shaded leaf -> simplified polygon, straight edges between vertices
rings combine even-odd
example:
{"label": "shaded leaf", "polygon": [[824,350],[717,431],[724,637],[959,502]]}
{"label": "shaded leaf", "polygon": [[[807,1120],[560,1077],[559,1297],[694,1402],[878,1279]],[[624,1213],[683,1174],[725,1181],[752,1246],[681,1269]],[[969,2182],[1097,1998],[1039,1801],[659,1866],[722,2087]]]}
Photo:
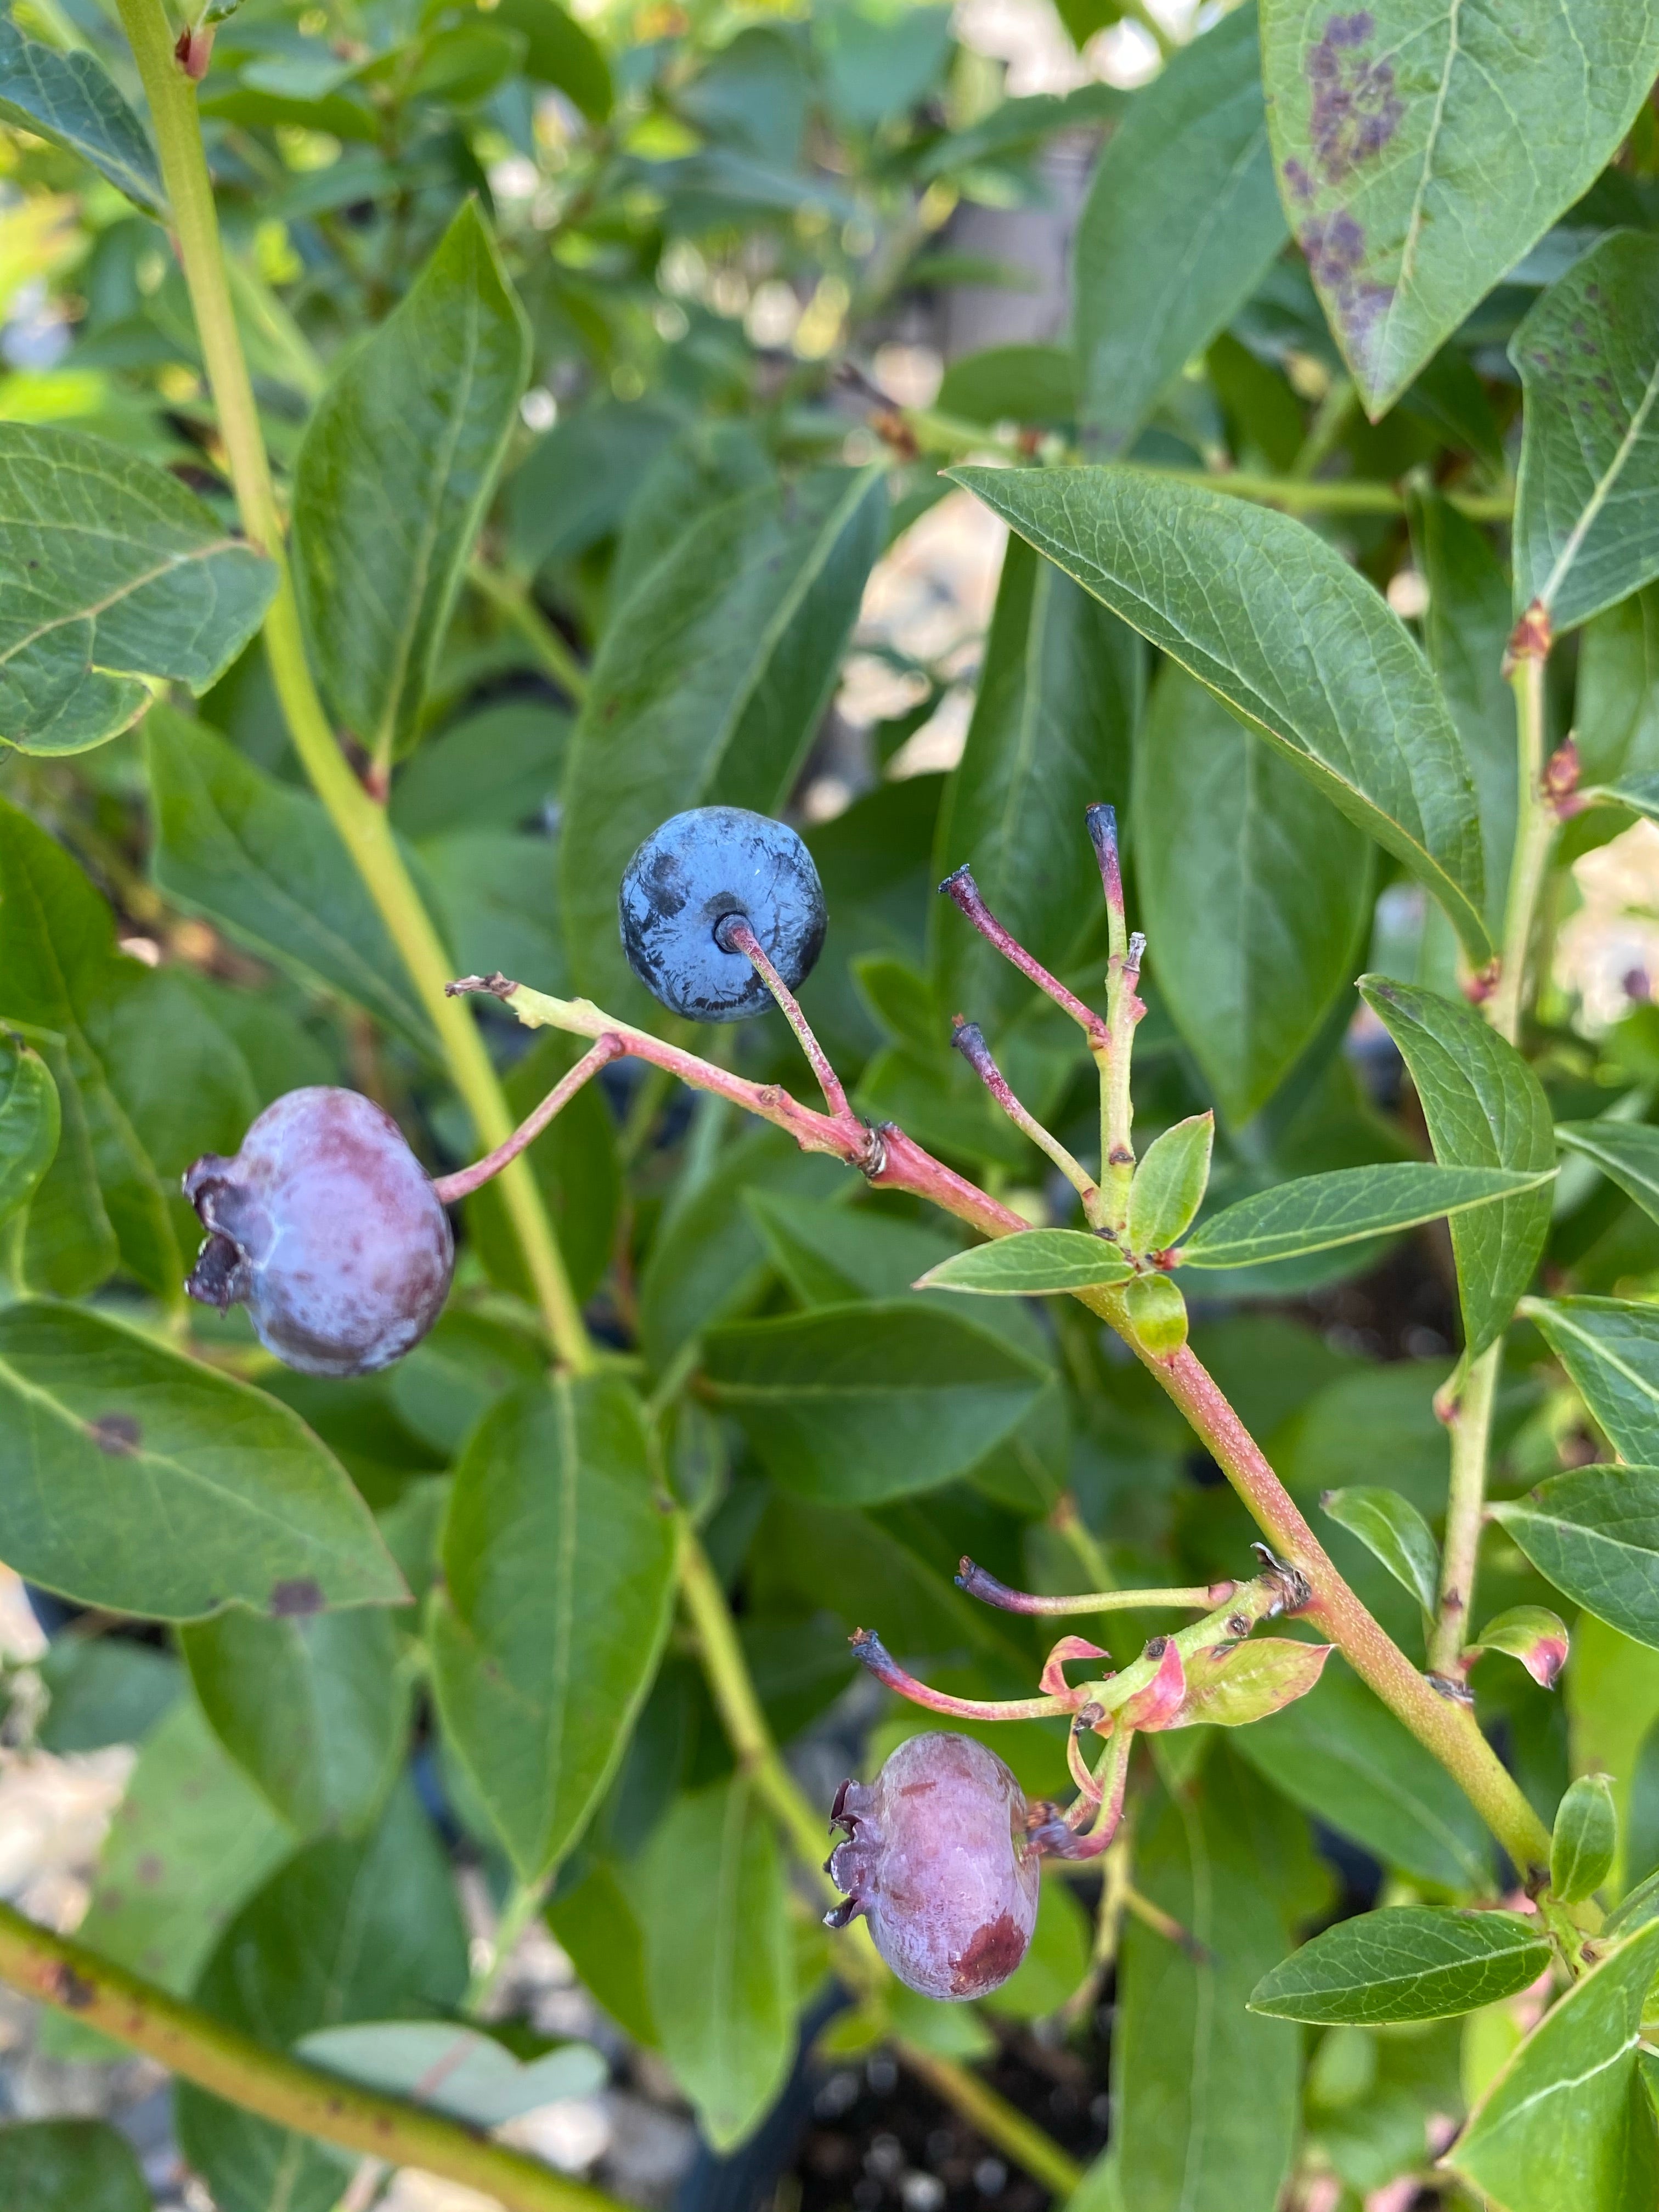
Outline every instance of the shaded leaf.
{"label": "shaded leaf", "polygon": [[286,1407],[222,1373],[184,1358],[118,1322],[86,1311],[27,1299],[0,1310],[0,1554],[20,1573],[80,1602],[151,1618],[181,1620],[207,1614],[235,1600],[274,1613],[309,1613],[331,1606],[398,1601],[404,1585],[366,1508],[333,1457]]}
{"label": "shaded leaf", "polygon": [[[1131,744],[1142,701],[1144,649],[1134,633],[1020,540],[1009,539],[973,716],[960,763],[947,780],[938,819],[933,864],[940,877],[969,862],[987,903],[1018,940],[1055,973],[1068,974],[1102,932],[1103,912],[1097,868],[1084,822],[1085,807],[1103,796],[1128,793]],[[968,1008],[992,1035],[1030,999],[1032,987],[942,899],[930,912],[933,976],[940,1006]]]}
{"label": "shaded leaf", "polygon": [[[600,1083],[585,1085],[532,1146],[527,1158],[556,1231],[575,1297],[584,1304],[598,1287],[612,1258],[623,1194],[616,1125]],[[466,1230],[493,1281],[534,1304],[533,1289],[497,1182],[490,1182],[474,1194],[465,1206]],[[507,1072],[501,1085],[514,1122],[526,1116],[580,1057],[582,1042],[544,1031]]]}
{"label": "shaded leaf", "polygon": [[155,155],[142,123],[94,54],[84,50],[62,52],[24,35],[9,19],[0,18],[0,118],[61,145],[86,161],[146,213],[166,214],[165,193]]}
{"label": "shaded leaf", "polygon": [[1073,240],[1073,288],[1084,443],[1107,456],[1128,448],[1165,385],[1229,323],[1284,242],[1286,233],[1275,189],[1261,91],[1255,7],[1247,3],[1176,52],[1151,84],[1134,94],[1098,162]]}
{"label": "shaded leaf", "polygon": [[1344,1665],[1328,1665],[1316,1690],[1237,1737],[1241,1753],[1290,1798],[1401,1871],[1452,1889],[1486,1891],[1490,1885],[1490,1844],[1484,1827],[1462,1791],[1442,1766]]}
{"label": "shaded leaf", "polygon": [[400,956],[343,842],[317,799],[264,774],[210,727],[157,708],[146,720],[145,735],[157,828],[153,867],[157,884],[172,900],[214,921],[234,939],[313,988],[343,993],[428,1053],[434,1049],[430,1022],[415,998]]}
{"label": "shaded leaf", "polygon": [[0,2201],[21,2212],[150,2212],[151,2199],[135,2154],[125,2137],[106,2121],[58,2118],[0,2125]]}
{"label": "shaded leaf", "polygon": [[100,744],[135,723],[149,702],[152,683],[167,678],[203,691],[229,664],[258,626],[276,585],[273,564],[226,532],[214,514],[166,471],[103,440],[57,427],[2,422],[0,436],[0,740],[35,754],[70,754]]}
{"label": "shaded leaf", "polygon": [[1654,2117],[1638,2076],[1637,2050],[1644,2002],[1659,1963],[1659,1922],[1643,1929],[1567,1991],[1485,2092],[1445,2162],[1505,2212],[1624,2212],[1650,2199],[1658,2174]]}
{"label": "shaded leaf", "polygon": [[365,746],[383,760],[411,741],[459,583],[495,482],[530,365],[529,330],[474,201],[465,201],[410,290],[365,343],[349,351],[313,410],[296,463],[293,539],[295,583],[320,680],[337,714]]}
{"label": "shaded leaf", "polygon": [[23,1226],[21,1280],[27,1289],[70,1299],[84,1295],[103,1283],[119,1263],[119,1248],[100,1193],[87,1114],[64,1039],[55,1032],[27,1025],[11,1030],[38,1053],[52,1075],[59,1109],[59,1135],[54,1155],[32,1195]]}
{"label": "shaded leaf", "polygon": [[[1472,1007],[1435,993],[1373,975],[1360,978],[1360,993],[1381,1019],[1407,1061],[1438,1163],[1450,1168],[1498,1168],[1543,1176],[1553,1164],[1554,1148],[1550,1109],[1540,1082],[1523,1058]],[[1476,1357],[1503,1333],[1537,1265],[1548,1232],[1552,1194],[1545,1183],[1513,1199],[1454,1218],[1451,1229],[1468,1352]]]}
{"label": "shaded leaf", "polygon": [[1180,1265],[1203,1268],[1240,1267],[1325,1249],[1483,1206],[1540,1188],[1553,1179],[1553,1170],[1531,1173],[1496,1168],[1451,1167],[1415,1162],[1395,1162],[1336,1170],[1273,1186],[1207,1218],[1181,1249]]}
{"label": "shaded leaf", "polygon": [[1191,483],[1155,479],[1127,467],[1057,471],[969,468],[950,471],[1026,538],[1272,739],[1346,814],[1419,876],[1445,907],[1474,957],[1487,957],[1480,833],[1473,784],[1455,728],[1419,651],[1380,596],[1322,538],[1291,519]]}
{"label": "shaded leaf", "polygon": [[307,1838],[326,1832],[358,1832],[373,1821],[401,1762],[410,1717],[410,1684],[400,1668],[398,1632],[389,1609],[378,1607],[276,1620],[238,1605],[180,1631],[180,1645],[198,1700],[224,1747],[296,1833]]}
{"label": "shaded leaf", "polygon": [[51,1164],[58,1149],[61,1121],[58,1092],[46,1064],[20,1034],[0,1025],[0,1222],[29,1201]]}
{"label": "shaded leaf", "polygon": [[1409,1500],[1386,1486],[1355,1486],[1325,1492],[1320,1500],[1322,1510],[1356,1535],[1416,1599],[1426,1615],[1432,1618],[1437,1607],[1440,1552],[1426,1520]]}
{"label": "shaded leaf", "polygon": [[1121,1283],[1130,1279],[1130,1267],[1116,1246],[1092,1232],[1060,1229],[1038,1229],[1021,1232],[962,1251],[938,1263],[921,1278],[915,1287],[1000,1296],[1023,1296],[1063,1292],[1091,1285]]}
{"label": "shaded leaf", "polygon": [[[1543,604],[1558,633],[1622,600],[1659,572],[1659,239],[1628,231],[1602,239],[1540,298],[1514,334],[1510,351],[1525,388],[1524,434],[1517,482],[1515,526],[1515,592],[1517,614],[1534,601]],[[1650,30],[1650,58],[1659,58],[1659,34]]]}
{"label": "shaded leaf", "polygon": [[581,24],[556,0],[503,0],[491,20],[504,29],[520,33],[526,41],[523,64],[525,75],[563,91],[589,122],[603,123],[610,112],[614,95],[610,67],[604,52]]}
{"label": "shaded leaf", "polygon": [[919,1275],[953,1253],[953,1240],[932,1224],[890,1217],[872,1207],[834,1204],[763,1189],[744,1194],[744,1207],[761,1233],[771,1258],[798,1300],[804,1305],[842,1304],[861,1297],[901,1297]]}
{"label": "shaded leaf", "polygon": [[1435,2020],[1466,2014],[1516,1994],[1547,1972],[1553,1954],[1539,1921],[1516,1914],[1433,1907],[1394,1907],[1347,1919],[1319,1935],[1265,1977],[1250,1996],[1250,2009],[1283,2018],[1314,2022],[1357,2021],[1365,2024]]}
{"label": "shaded leaf", "polygon": [[436,1690],[448,1741],[466,1769],[523,1878],[535,1881],[552,1869],[576,1841],[619,1759],[656,1668],[672,1611],[674,1530],[655,1498],[638,1401],[619,1379],[558,1379],[519,1390],[485,1416],[458,1465],[442,1543],[443,1578],[428,1615]]}
{"label": "shaded leaf", "polygon": [[1624,1460],[1659,1466],[1659,1308],[1617,1299],[1577,1297],[1551,1301],[1528,1299],[1522,1308],[1559,1358],[1591,1414]]}
{"label": "shaded leaf", "polygon": [[964,1472],[1017,1425],[1050,1378],[1046,1364],[987,1328],[912,1302],[865,1304],[731,1325],[712,1332],[705,1342],[704,1374],[715,1402],[738,1419],[776,1480],[804,1495],[836,1504],[868,1504],[936,1486]]}
{"label": "shaded leaf", "polygon": [[[652,568],[605,633],[572,742],[566,787],[561,878],[566,927],[578,986],[609,1006],[643,1003],[617,936],[617,885],[636,846],[674,811],[714,802],[772,811],[787,794],[831,691],[868,570],[880,548],[886,510],[884,468],[821,471],[788,489],[769,487],[720,506],[686,535],[672,556]],[[626,746],[627,774],[618,774],[619,748]]]}
{"label": "shaded leaf", "polygon": [[1638,1643],[1659,1649],[1659,1468],[1621,1466],[1577,1469],[1547,1480],[1519,1500],[1495,1503],[1489,1509],[1540,1572],[1564,1594]]}
{"label": "shaded leaf", "polygon": [[1604,1118],[1593,1122],[1556,1124],[1557,1141],[1571,1152],[1589,1159],[1652,1218],[1659,1220],[1659,1127]]}
{"label": "shaded leaf", "polygon": [[1528,12],[1523,37],[1503,0],[1378,0],[1369,9],[1333,12],[1325,0],[1263,0],[1263,76],[1282,198],[1333,331],[1373,419],[1382,415],[1480,301],[1593,182],[1623,137],[1659,66],[1659,17],[1644,0],[1548,0]]}
{"label": "shaded leaf", "polygon": [[377,2090],[404,2097],[480,2129],[498,2127],[532,2109],[567,2098],[592,2096],[608,2084],[610,2069],[591,2045],[569,2042],[532,2062],[521,2061],[494,2038],[463,2025],[442,2022],[386,2021],[319,2028],[300,2038],[295,2054],[313,2064]]}
{"label": "shaded leaf", "polygon": [[1279,752],[1182,668],[1166,665],[1155,684],[1135,763],[1133,853],[1140,910],[1151,945],[1158,989],[1228,1120],[1242,1124],[1265,1103],[1318,1032],[1336,994],[1351,981],[1371,910],[1371,850],[1365,838]]}
{"label": "shaded leaf", "polygon": [[773,1820],[742,1776],[679,1799],[648,1847],[636,1887],[642,1903],[648,1992],[665,2057],[696,2111],[702,2130],[717,2150],[726,2151],[747,2136],[769,2110],[788,2071],[794,2048],[794,1976],[784,1869]]}

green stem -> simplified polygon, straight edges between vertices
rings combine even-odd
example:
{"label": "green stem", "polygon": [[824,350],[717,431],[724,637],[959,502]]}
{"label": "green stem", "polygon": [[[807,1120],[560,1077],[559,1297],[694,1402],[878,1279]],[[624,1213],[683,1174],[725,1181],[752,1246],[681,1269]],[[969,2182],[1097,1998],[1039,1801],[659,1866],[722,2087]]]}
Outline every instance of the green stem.
{"label": "green stem", "polygon": [[501,612],[530,647],[544,671],[580,708],[589,690],[589,677],[558,631],[543,615],[523,580],[477,558],[468,566],[468,580]]}
{"label": "green stem", "polygon": [[35,1925],[10,1907],[0,1904],[0,1977],[27,1996],[58,2009],[155,2060],[175,2075],[272,2122],[388,2163],[420,2169],[481,2191],[513,2212],[620,2212],[615,2199],[504,2147],[477,2136],[458,2123],[314,2069],[267,2047],[73,1942]]}
{"label": "green stem", "polygon": [[499,1916],[491,1941],[489,1959],[472,1973],[462,2002],[461,2010],[468,2018],[478,2018],[499,1983],[523,1934],[541,1911],[551,1885],[551,1876],[532,1882],[515,1881]]}
{"label": "green stem", "polygon": [[[1486,1006],[1492,1025],[1511,1046],[1518,1043],[1535,915],[1558,823],[1545,789],[1544,682],[1547,647],[1528,645],[1516,659],[1509,678],[1515,699],[1517,747],[1517,818],[1497,984]],[[1437,1605],[1427,1653],[1430,1672],[1450,1680],[1461,1680],[1460,1661],[1469,1628],[1485,1507],[1492,1419],[1503,1357],[1501,1334],[1471,1365],[1450,1419],[1450,1477]]]}
{"label": "green stem", "polygon": [[[279,583],[264,627],[266,651],[283,714],[302,764],[387,927],[438,1033],[451,1077],[486,1148],[505,1142],[514,1124],[471,1012],[443,993],[452,965],[402,860],[385,811],[358,783],[337,744],[311,674],[257,408],[238,332],[191,82],[173,58],[172,34],[161,0],[118,0],[144,88],[173,221],[244,530],[276,566]],[[594,1355],[529,1164],[519,1159],[501,1174],[501,1186],[557,1357],[577,1372],[591,1369]]]}

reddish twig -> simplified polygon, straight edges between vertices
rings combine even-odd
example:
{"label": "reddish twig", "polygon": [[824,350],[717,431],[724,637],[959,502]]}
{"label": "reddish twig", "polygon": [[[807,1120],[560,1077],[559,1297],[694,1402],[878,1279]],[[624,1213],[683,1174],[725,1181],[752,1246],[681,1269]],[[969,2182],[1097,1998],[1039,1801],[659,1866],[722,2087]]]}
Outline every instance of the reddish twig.
{"label": "reddish twig", "polygon": [[432,1188],[441,1203],[451,1204],[463,1200],[493,1178],[500,1170],[527,1148],[586,1084],[605,1066],[627,1050],[619,1036],[604,1034],[502,1144],[472,1165],[433,1181]]}
{"label": "reddish twig", "polygon": [[1054,976],[1013,938],[987,907],[969,868],[964,865],[940,883],[939,891],[949,897],[981,935],[1029,980],[1078,1022],[1088,1036],[1091,1053],[1105,1053],[1109,1042],[1107,1024]]}
{"label": "reddish twig", "polygon": [[799,1042],[818,1082],[830,1112],[838,1121],[854,1121],[843,1088],[799,1005],[764,951],[750,924],[739,915],[726,916],[716,927],[714,939],[722,950],[743,953],[761,976]]}

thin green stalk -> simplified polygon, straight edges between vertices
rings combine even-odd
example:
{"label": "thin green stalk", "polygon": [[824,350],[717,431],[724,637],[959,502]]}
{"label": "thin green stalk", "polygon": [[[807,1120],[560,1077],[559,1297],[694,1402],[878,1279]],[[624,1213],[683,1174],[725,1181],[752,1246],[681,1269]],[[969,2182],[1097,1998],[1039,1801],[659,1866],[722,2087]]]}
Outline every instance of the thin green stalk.
{"label": "thin green stalk", "polygon": [[541,612],[522,580],[477,557],[468,567],[468,580],[501,612],[532,650],[545,672],[580,706],[588,694],[589,677],[563,639]]}
{"label": "thin green stalk", "polygon": [[9,1906],[0,1905],[0,1979],[149,2057],[178,2076],[274,2123],[392,2165],[415,2167],[481,2191],[513,2212],[622,2212],[616,2200],[434,2112],[357,2086],[269,2048],[75,1942],[34,1924]]}
{"label": "thin green stalk", "polygon": [[[1517,1044],[1536,910],[1558,824],[1544,787],[1544,681],[1547,647],[1529,641],[1516,659],[1509,678],[1516,702],[1518,811],[1497,985],[1486,1004],[1489,1020],[1507,1042]],[[1450,1417],[1450,1477],[1437,1611],[1427,1651],[1429,1672],[1448,1681],[1462,1682],[1460,1662],[1469,1629],[1489,1467],[1492,1425],[1504,1351],[1502,1336],[1472,1363]]]}
{"label": "thin green stalk", "polygon": [[503,1975],[522,1936],[541,1911],[551,1886],[551,1876],[532,1881],[515,1881],[504,1904],[490,1941],[488,1958],[473,1972],[462,2001],[461,2011],[470,2019],[479,2018]]}
{"label": "thin green stalk", "polygon": [[[276,566],[279,583],[264,627],[267,654],[283,710],[301,763],[382,916],[438,1033],[453,1082],[486,1148],[505,1142],[514,1125],[471,1012],[443,992],[452,966],[400,855],[384,809],[362,787],[341,751],[310,672],[261,428],[235,319],[191,82],[173,58],[173,37],[161,0],[118,0],[143,85],[177,239],[243,527]],[[594,1354],[529,1164],[520,1159],[502,1172],[501,1186],[556,1352],[577,1372],[591,1369]]]}

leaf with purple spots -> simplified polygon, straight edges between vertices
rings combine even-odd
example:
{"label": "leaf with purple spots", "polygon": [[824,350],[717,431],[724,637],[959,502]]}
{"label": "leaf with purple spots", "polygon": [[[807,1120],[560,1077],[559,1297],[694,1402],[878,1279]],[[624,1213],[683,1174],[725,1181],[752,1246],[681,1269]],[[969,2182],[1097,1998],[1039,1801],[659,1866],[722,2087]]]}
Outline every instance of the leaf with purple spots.
{"label": "leaf with purple spots", "polygon": [[1623,140],[1659,70],[1659,0],[1543,0],[1518,9],[1510,0],[1380,0],[1359,8],[1320,0],[1262,0],[1261,30],[1269,128],[1285,208],[1335,337],[1373,420],[1387,412],[1445,339],[1593,181]]}

